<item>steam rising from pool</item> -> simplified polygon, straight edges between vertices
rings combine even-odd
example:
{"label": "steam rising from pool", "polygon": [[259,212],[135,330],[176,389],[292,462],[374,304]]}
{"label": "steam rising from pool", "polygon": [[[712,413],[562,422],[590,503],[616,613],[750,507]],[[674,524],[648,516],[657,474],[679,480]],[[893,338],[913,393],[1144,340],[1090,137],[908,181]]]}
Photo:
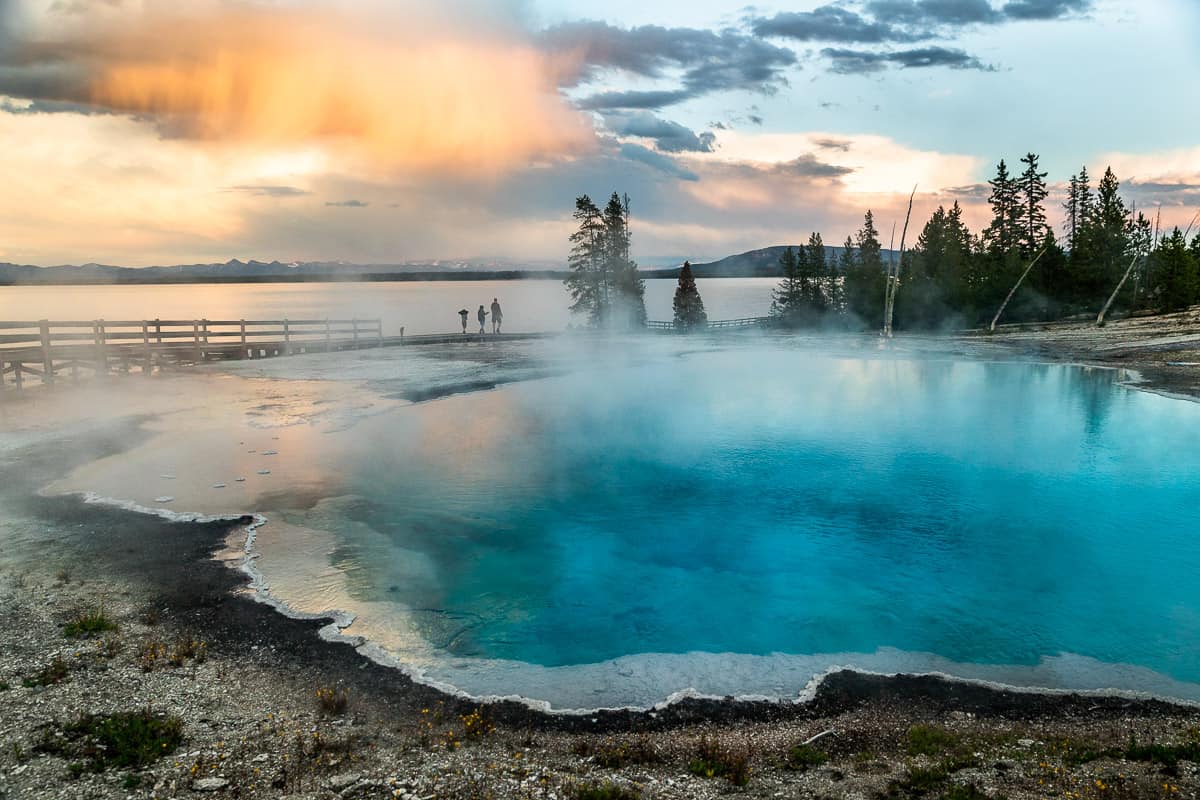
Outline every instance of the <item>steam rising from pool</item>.
{"label": "steam rising from pool", "polygon": [[[1200,701],[1200,429],[1200,405],[1124,389],[1113,372],[1070,367],[925,358],[836,357],[763,344],[747,348],[645,351],[634,358],[595,357],[566,375],[377,411],[335,431],[291,430],[272,442],[279,495],[257,494],[254,505],[272,521],[258,530],[258,566],[274,597],[305,613],[339,608],[356,616],[346,633],[364,637],[375,656],[416,671],[429,681],[475,695],[522,695],[562,709],[654,704],[677,692],[795,697],[822,671],[841,665],[880,671],[931,671],[1022,686],[1125,690]],[[308,479],[301,498],[287,495],[288,459],[302,454]]]}

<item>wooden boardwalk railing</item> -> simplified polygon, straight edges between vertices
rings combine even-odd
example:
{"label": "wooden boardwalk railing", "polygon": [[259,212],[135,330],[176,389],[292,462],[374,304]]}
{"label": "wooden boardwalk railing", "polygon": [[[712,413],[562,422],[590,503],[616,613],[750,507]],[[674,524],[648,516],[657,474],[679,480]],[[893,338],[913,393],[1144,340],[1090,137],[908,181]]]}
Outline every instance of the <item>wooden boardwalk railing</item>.
{"label": "wooden boardwalk railing", "polygon": [[384,345],[381,319],[319,320],[152,320],[132,321],[0,321],[0,393],[12,386],[21,389],[27,377],[35,377],[49,386],[65,371],[77,379],[82,371],[100,379],[116,372],[129,373],[135,369],[146,376],[165,366],[194,364],[214,360],[270,357],[295,353],[337,351]]}
{"label": "wooden boardwalk railing", "polygon": [[[761,327],[770,321],[770,317],[755,317],[753,318],[744,318],[710,321],[706,325],[707,329],[728,329]],[[673,331],[678,329],[673,321],[648,321],[645,326],[651,330],[666,330]]]}

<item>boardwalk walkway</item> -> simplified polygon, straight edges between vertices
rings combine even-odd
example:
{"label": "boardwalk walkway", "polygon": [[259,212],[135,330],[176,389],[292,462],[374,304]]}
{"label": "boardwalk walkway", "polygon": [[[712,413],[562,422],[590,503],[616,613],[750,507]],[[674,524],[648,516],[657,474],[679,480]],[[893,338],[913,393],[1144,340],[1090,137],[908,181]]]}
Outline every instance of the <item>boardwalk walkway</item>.
{"label": "boardwalk walkway", "polygon": [[[384,336],[381,319],[267,320],[154,320],[128,321],[0,321],[0,399],[6,391],[23,388],[30,379],[49,386],[66,377],[76,381],[82,377],[104,379],[114,374],[140,374],[149,376],[156,371],[214,361],[264,358],[295,354],[351,351],[367,348],[487,341],[509,341],[550,337],[552,333],[499,334],[455,333],[410,335]],[[710,321],[705,328],[710,331],[730,331],[763,327],[768,317]],[[652,332],[678,332],[672,321],[649,321],[645,327]]]}
{"label": "boardwalk walkway", "polygon": [[[303,353],[337,352],[389,346],[447,343],[480,340],[479,334],[440,334],[403,336],[384,336],[381,319],[315,320],[154,320],[130,321],[0,321],[0,395],[9,390],[22,388],[31,378],[49,386],[66,377],[103,379],[114,374],[149,374],[165,369],[222,360],[256,359]],[[546,334],[488,334],[487,341],[538,338]]]}

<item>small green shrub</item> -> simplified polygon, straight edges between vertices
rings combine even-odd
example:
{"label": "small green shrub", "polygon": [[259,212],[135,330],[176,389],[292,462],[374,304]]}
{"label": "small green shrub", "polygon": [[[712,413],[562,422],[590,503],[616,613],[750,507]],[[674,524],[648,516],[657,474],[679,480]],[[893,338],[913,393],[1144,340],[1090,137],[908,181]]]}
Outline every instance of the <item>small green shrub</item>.
{"label": "small green shrub", "polygon": [[320,712],[327,715],[341,715],[348,709],[349,701],[349,693],[347,689],[341,688],[319,687],[315,693],[316,703]]}
{"label": "small green shrub", "polygon": [[[951,788],[941,796],[940,800],[993,800],[993,798],[980,790],[973,784],[966,785],[956,785]],[[995,798],[995,800],[1002,800],[1002,798]]]}
{"label": "small green shrub", "polygon": [[575,800],[640,800],[642,794],[638,790],[622,786],[606,781],[601,783],[586,784],[574,787],[570,796]]}
{"label": "small green shrub", "polygon": [[50,663],[33,676],[23,678],[22,685],[28,688],[55,685],[64,681],[69,673],[69,665],[60,655],[56,655]]}
{"label": "small green shrub", "polygon": [[[123,712],[110,715],[86,715],[60,728],[48,730],[37,750],[70,758],[82,758],[87,760],[84,766],[94,772],[102,772],[108,768],[129,769],[141,769],[175,750],[182,741],[183,720],[177,716],[164,716],[146,710],[135,712]],[[76,761],[67,766],[74,774]]]}
{"label": "small green shrub", "polygon": [[945,729],[928,725],[915,725],[910,728],[907,734],[907,753],[912,756],[936,756],[952,749],[958,745],[959,741],[958,737]]}
{"label": "small green shrub", "polygon": [[890,782],[885,796],[890,798],[909,797],[923,797],[944,787],[949,781],[953,774],[964,769],[978,766],[980,762],[972,756],[962,755],[945,759],[929,767],[910,767],[902,779]]}
{"label": "small green shrub", "polygon": [[789,769],[803,771],[820,766],[828,761],[828,754],[808,744],[801,744],[792,748],[788,753],[786,765]]}
{"label": "small green shrub", "polygon": [[79,613],[64,626],[63,633],[66,638],[76,638],[94,635],[111,631],[116,631],[118,627],[116,623],[106,616],[104,608],[103,597],[99,605],[94,611],[84,611]]}
{"label": "small green shrub", "polygon": [[634,739],[609,740],[596,747],[594,753],[595,762],[601,767],[617,769],[630,765],[648,765],[661,763],[663,759],[653,739],[647,734],[643,734]]}
{"label": "small green shrub", "polygon": [[1051,753],[1058,756],[1066,766],[1078,766],[1098,760],[1109,758],[1118,758],[1122,755],[1119,750],[1110,747],[1106,747],[1093,739],[1077,739],[1065,738],[1050,743],[1049,749]]}
{"label": "small green shrub", "polygon": [[729,745],[706,736],[701,739],[697,752],[697,757],[689,763],[688,768],[691,773],[706,778],[723,777],[735,786],[744,786],[749,782],[750,768],[750,755],[747,748]]}
{"label": "small green shrub", "polygon": [[1128,760],[1155,763],[1173,768],[1181,761],[1188,761],[1200,764],[1200,741],[1193,741],[1182,744],[1168,745],[1155,744],[1140,745],[1133,739],[1122,755]]}

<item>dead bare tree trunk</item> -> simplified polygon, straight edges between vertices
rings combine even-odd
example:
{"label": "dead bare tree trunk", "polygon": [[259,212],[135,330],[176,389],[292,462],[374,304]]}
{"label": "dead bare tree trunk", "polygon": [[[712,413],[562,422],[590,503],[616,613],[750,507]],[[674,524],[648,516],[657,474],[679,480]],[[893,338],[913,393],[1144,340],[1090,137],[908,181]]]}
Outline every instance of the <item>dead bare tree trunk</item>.
{"label": "dead bare tree trunk", "polygon": [[912,207],[917,188],[915,185],[908,204],[905,222],[902,233],[898,260],[894,264],[894,269],[889,269],[887,292],[887,297],[885,305],[884,336],[892,339],[893,331],[893,320],[896,294],[898,289],[903,260],[907,230],[911,216]]}
{"label": "dead bare tree trunk", "polygon": [[1097,326],[1105,326],[1105,317],[1133,270],[1138,261],[1143,256],[1140,252],[1135,254],[1121,280],[1097,317]]}
{"label": "dead bare tree trunk", "polygon": [[1007,306],[1033,267],[1047,251],[1044,247],[1033,260],[1029,264],[1017,282],[1010,291],[994,317],[989,328],[990,333],[994,331],[999,320]]}

